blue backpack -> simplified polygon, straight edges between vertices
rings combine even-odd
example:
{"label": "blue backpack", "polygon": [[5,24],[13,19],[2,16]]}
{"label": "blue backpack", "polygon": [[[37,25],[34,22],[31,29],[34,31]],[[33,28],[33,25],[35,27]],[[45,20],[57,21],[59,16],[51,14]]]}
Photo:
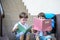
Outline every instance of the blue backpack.
{"label": "blue backpack", "polygon": [[45,18],[48,19],[52,19],[52,31],[50,32],[55,33],[56,31],[56,18],[55,14],[51,13],[45,13]]}

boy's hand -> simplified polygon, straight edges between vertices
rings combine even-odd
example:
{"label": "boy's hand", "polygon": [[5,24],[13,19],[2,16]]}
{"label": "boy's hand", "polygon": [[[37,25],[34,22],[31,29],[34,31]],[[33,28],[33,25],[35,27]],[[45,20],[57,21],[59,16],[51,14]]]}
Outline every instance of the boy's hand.
{"label": "boy's hand", "polygon": [[49,33],[52,29],[52,27],[48,27],[48,31]]}

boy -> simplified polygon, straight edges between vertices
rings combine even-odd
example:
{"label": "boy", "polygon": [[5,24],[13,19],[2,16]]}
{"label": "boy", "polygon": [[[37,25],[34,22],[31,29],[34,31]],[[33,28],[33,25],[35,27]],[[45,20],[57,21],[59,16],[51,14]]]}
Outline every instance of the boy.
{"label": "boy", "polygon": [[[50,32],[52,29],[52,27],[48,27],[51,28],[47,30],[49,31],[46,32],[47,31],[43,32],[42,30],[39,34],[40,34],[40,39],[43,40],[47,40],[47,39],[52,37],[50,36],[48,36],[47,33],[48,32]],[[41,19],[45,19],[45,14],[42,12],[38,14],[38,18]]]}
{"label": "boy", "polygon": [[[47,32],[50,32],[52,30],[52,27],[49,27],[48,31],[47,32],[45,31],[43,32],[43,31],[37,31],[37,30],[34,30],[34,31],[36,35],[39,35],[40,38],[40,40],[46,40],[52,37],[51,36],[47,35]],[[38,17],[39,19],[45,19],[45,14],[42,12],[38,14]]]}
{"label": "boy", "polygon": [[[27,24],[26,25],[27,18],[28,20],[28,16],[25,12],[21,12],[23,13],[19,14],[20,21],[15,24],[12,30],[12,32],[16,32],[16,38],[22,40],[24,39],[21,39],[21,36],[24,35],[25,32],[23,32],[29,28]],[[22,27],[22,28],[19,27],[23,26]],[[23,28],[25,29],[22,29]]]}

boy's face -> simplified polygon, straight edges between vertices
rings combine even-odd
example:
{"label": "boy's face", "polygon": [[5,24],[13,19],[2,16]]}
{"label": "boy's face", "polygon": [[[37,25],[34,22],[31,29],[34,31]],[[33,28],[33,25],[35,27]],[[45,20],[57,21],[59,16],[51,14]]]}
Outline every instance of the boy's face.
{"label": "boy's face", "polygon": [[25,24],[28,18],[21,18],[20,20],[22,24]]}
{"label": "boy's face", "polygon": [[39,19],[46,19],[43,17],[39,17]]}

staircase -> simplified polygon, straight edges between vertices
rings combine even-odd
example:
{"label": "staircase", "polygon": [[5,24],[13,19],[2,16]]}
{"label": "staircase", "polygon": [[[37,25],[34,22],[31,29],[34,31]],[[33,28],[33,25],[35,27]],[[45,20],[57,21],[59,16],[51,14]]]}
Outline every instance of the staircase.
{"label": "staircase", "polygon": [[1,40],[9,40],[9,39],[5,30],[5,29],[4,25],[2,28],[3,34],[2,38],[1,36],[0,39]]}
{"label": "staircase", "polygon": [[8,40],[10,39],[6,36],[2,36],[4,37],[0,37],[0,40]]}

